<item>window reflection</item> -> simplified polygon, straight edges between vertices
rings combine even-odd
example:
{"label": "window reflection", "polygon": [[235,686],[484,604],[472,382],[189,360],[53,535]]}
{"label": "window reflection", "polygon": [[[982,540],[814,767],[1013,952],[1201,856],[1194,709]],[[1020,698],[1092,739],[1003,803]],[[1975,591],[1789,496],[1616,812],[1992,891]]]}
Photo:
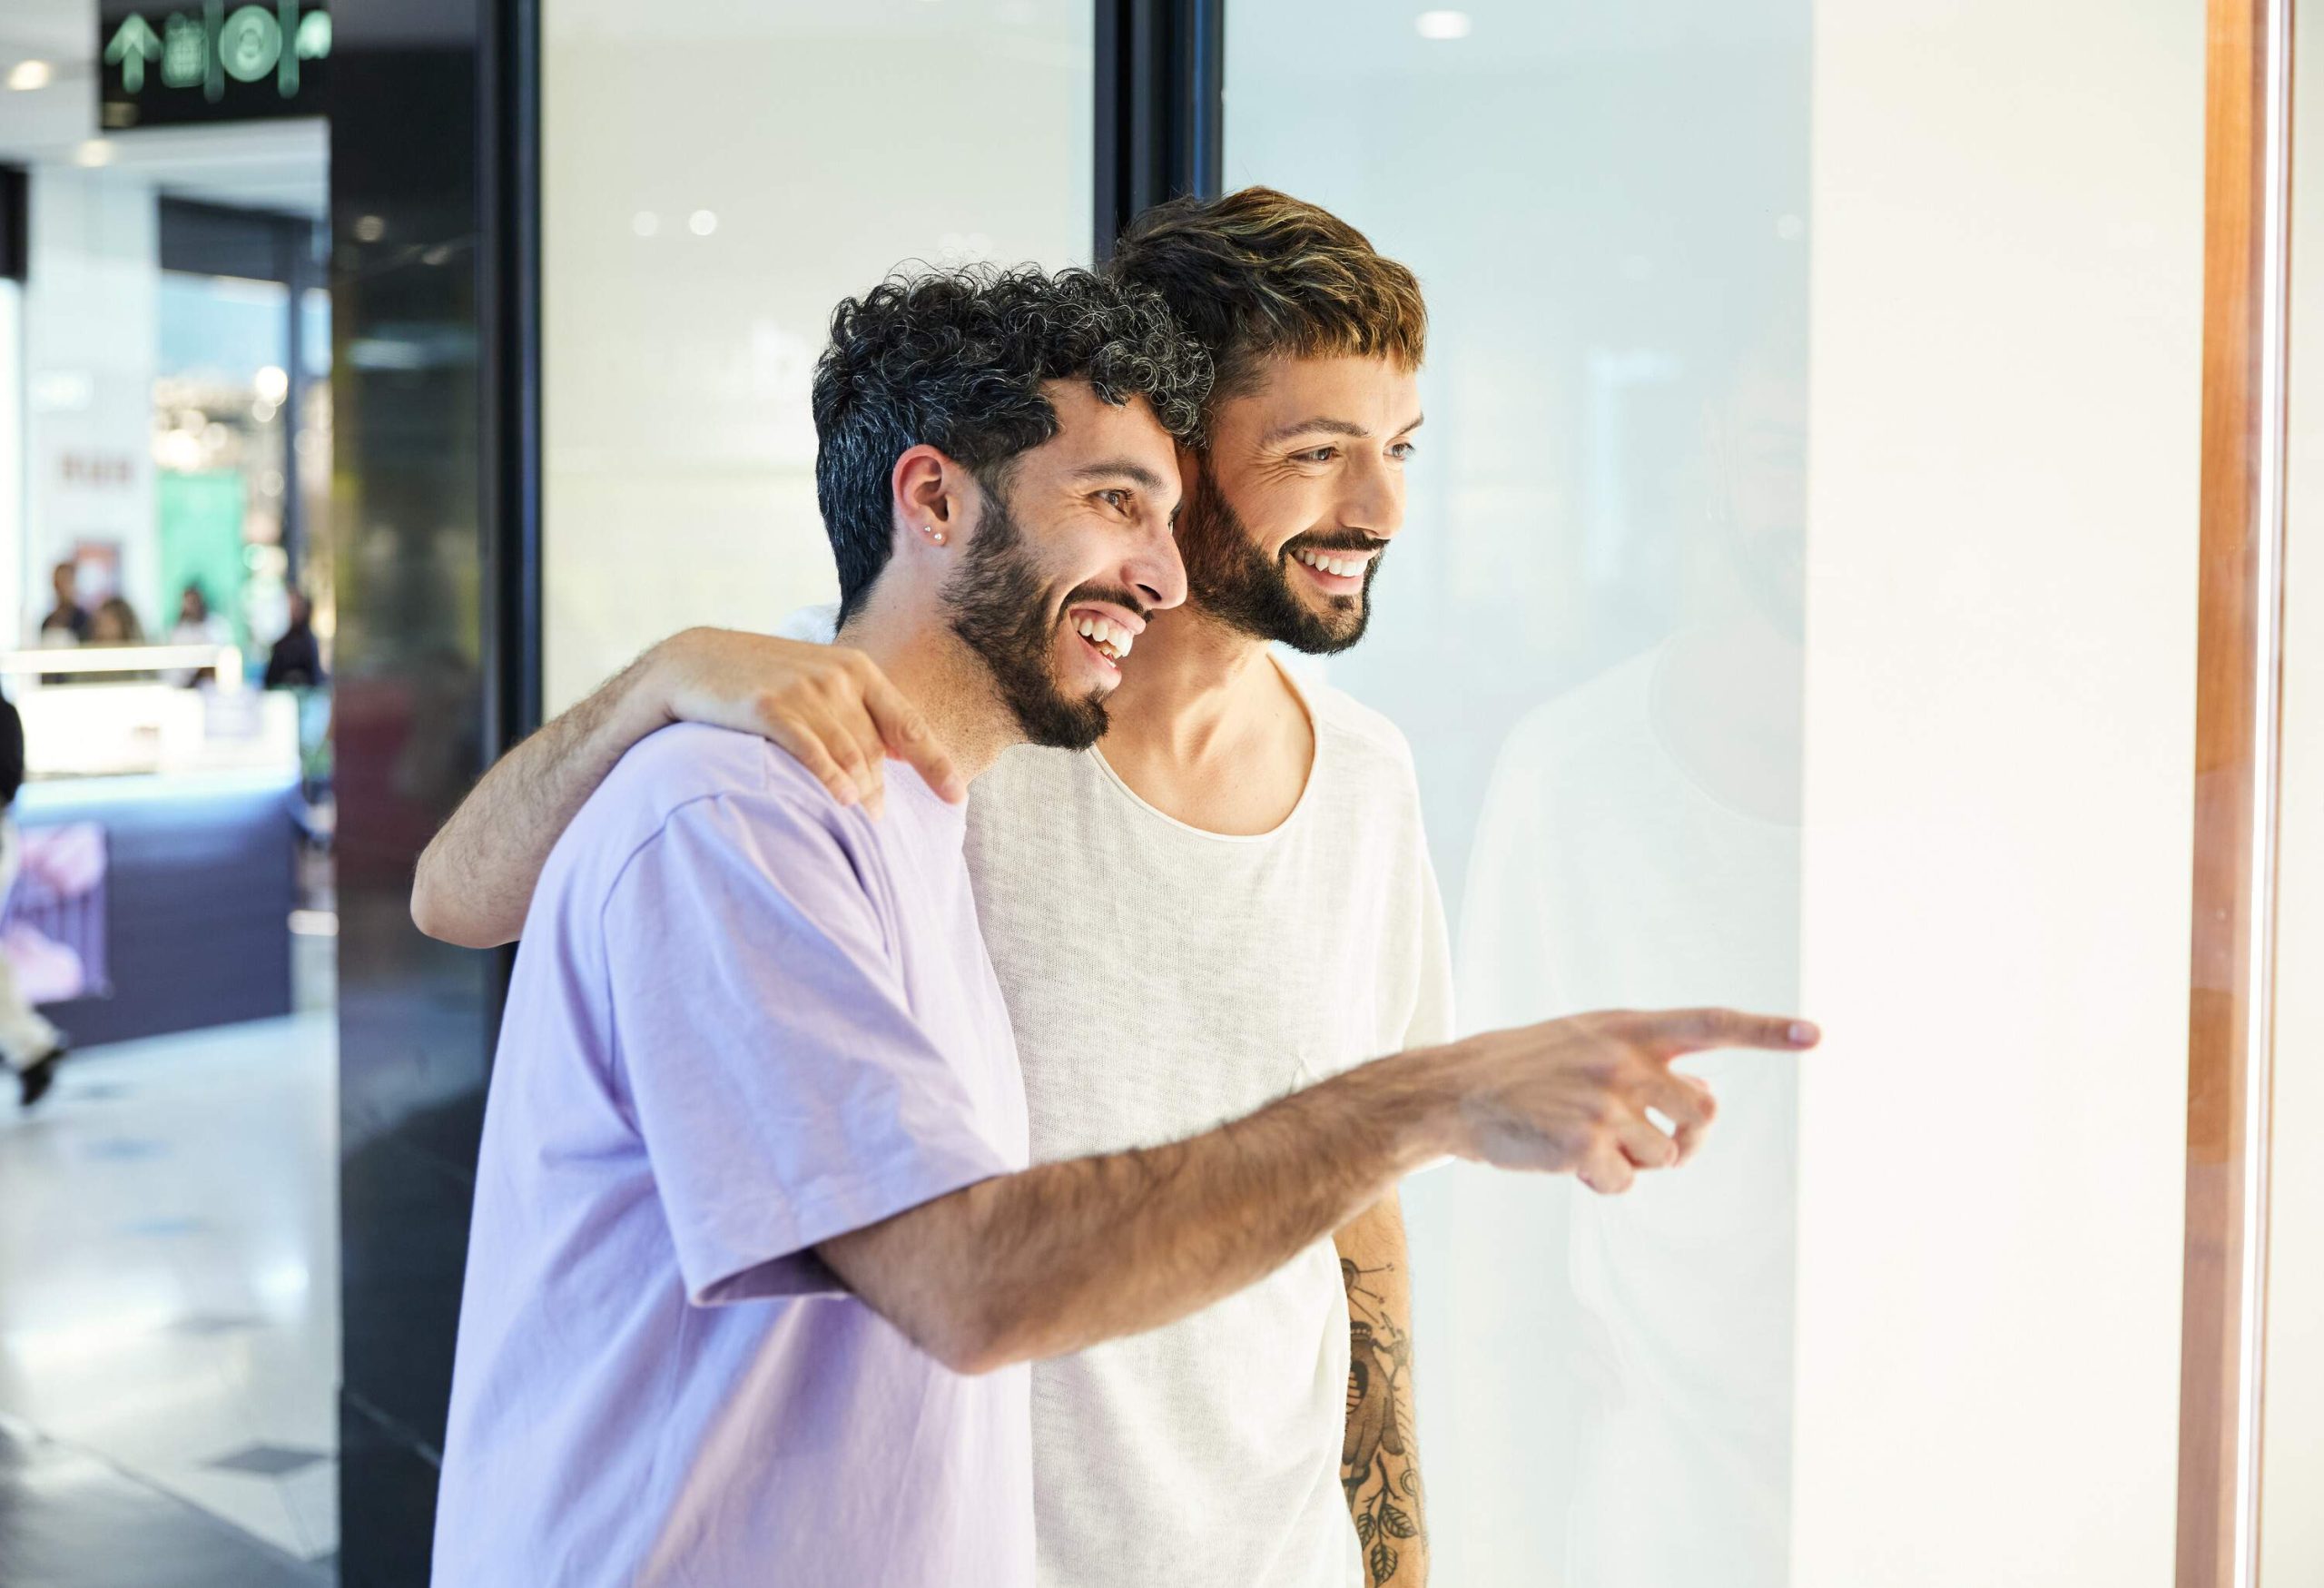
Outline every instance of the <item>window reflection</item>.
{"label": "window reflection", "polygon": [[[1635,7],[1473,4],[1462,29],[1424,28],[1388,5],[1229,7],[1226,184],[1264,182],[1336,210],[1420,273],[1433,314],[1423,444],[1413,469],[1410,514],[1365,643],[1330,662],[1330,681],[1390,714],[1413,741],[1455,934],[1463,1028],[1477,1030],[1619,1004],[1792,1008],[1798,998],[1802,634],[1804,577],[1808,12],[1803,4],[1686,4]],[[1697,1067],[1720,1092],[1722,1122],[1696,1164],[1609,1201],[1572,1187],[1444,1168],[1406,1188],[1418,1297],[1419,1399],[1436,1570],[1449,1583],[1582,1588],[1756,1588],[1788,1581],[1797,1077],[1739,1055]]]}

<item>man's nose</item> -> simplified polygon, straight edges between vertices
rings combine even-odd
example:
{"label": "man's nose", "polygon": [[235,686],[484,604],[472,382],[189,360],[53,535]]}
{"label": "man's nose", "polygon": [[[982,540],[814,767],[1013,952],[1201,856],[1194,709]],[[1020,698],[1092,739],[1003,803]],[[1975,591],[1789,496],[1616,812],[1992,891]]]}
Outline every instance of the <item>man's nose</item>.
{"label": "man's nose", "polygon": [[1165,609],[1180,606],[1187,597],[1187,579],[1176,537],[1166,525],[1142,538],[1136,556],[1123,568],[1124,580],[1150,609]]}
{"label": "man's nose", "polygon": [[1347,476],[1349,491],[1342,505],[1341,527],[1360,530],[1382,540],[1392,538],[1402,529],[1404,517],[1404,482],[1402,473],[1383,458],[1373,457],[1360,462]]}

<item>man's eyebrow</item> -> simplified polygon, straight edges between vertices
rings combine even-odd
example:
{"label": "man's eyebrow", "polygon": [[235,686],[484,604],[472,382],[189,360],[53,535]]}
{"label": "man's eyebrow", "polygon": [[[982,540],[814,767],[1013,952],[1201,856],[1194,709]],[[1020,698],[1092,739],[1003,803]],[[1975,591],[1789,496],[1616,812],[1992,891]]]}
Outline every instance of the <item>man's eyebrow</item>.
{"label": "man's eyebrow", "polygon": [[1164,488],[1164,481],[1159,475],[1144,465],[1129,459],[1101,459],[1074,470],[1069,478],[1079,483],[1104,479],[1127,479],[1147,491],[1158,493]]}
{"label": "man's eyebrow", "polygon": [[[1368,439],[1372,432],[1364,426],[1349,420],[1325,416],[1316,416],[1275,428],[1263,435],[1260,444],[1264,449],[1297,437],[1314,434],[1337,435],[1355,439]],[[1423,417],[1416,416],[1394,433],[1399,436],[1407,434],[1423,422]]]}
{"label": "man's eyebrow", "polygon": [[1361,439],[1370,434],[1364,427],[1352,421],[1324,416],[1315,416],[1278,427],[1264,434],[1260,443],[1264,448],[1295,437],[1311,434],[1331,434]]}

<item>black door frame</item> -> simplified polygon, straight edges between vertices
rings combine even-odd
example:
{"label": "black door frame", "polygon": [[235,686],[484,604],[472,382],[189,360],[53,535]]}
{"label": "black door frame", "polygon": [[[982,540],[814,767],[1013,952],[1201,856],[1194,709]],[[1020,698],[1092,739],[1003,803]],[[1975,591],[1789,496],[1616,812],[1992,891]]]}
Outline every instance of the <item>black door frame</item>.
{"label": "black door frame", "polygon": [[1216,197],[1223,182],[1224,0],[1097,0],[1095,16],[1094,259],[1103,261],[1131,217],[1156,203],[1187,195]]}

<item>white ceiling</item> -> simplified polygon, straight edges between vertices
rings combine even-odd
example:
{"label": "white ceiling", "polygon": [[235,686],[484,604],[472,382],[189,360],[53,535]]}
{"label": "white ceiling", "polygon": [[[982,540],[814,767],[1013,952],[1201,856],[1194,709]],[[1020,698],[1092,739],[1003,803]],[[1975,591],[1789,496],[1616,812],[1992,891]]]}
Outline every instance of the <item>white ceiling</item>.
{"label": "white ceiling", "polygon": [[[107,135],[108,168],[134,173],[167,194],[216,203],[323,218],[328,210],[328,130],[320,117],[294,120],[140,130]],[[48,86],[26,92],[0,88],[0,160],[31,166],[74,163],[81,148],[97,136],[97,0],[0,0],[0,78],[22,60],[48,62],[54,74]]]}

